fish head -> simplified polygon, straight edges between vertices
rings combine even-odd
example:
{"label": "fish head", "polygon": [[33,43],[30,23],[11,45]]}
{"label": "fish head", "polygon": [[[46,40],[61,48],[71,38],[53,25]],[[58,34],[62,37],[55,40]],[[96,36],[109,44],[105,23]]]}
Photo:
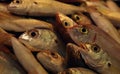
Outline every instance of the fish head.
{"label": "fish head", "polygon": [[88,17],[81,13],[77,13],[75,14],[74,14],[70,17],[77,23],[79,24],[77,25],[80,25],[89,24],[87,25],[91,24],[90,18],[89,20]]}
{"label": "fish head", "polygon": [[89,42],[87,41],[94,42],[96,39],[96,32],[95,31],[91,26],[87,25],[79,25],[72,20],[72,19],[65,15],[61,13],[58,13],[57,16],[57,20],[58,24],[56,25],[61,34],[65,37],[67,37],[66,40],[69,39],[70,39],[74,42],[79,45],[79,44],[81,41],[84,42]]}
{"label": "fish head", "polygon": [[82,42],[80,47],[84,49],[80,49],[81,55],[85,62],[89,67],[95,68],[99,69],[97,68],[103,68],[104,67],[105,68],[109,68],[111,66],[111,62],[109,57],[106,52],[104,52],[102,48],[98,45],[96,44],[83,43]]}
{"label": "fish head", "polygon": [[8,9],[10,12],[17,13],[21,14],[21,12],[25,12],[27,9],[29,2],[28,0],[14,0],[8,5]]}
{"label": "fish head", "polygon": [[58,25],[57,23],[58,28],[62,29],[60,30],[65,30],[66,32],[66,30],[71,28],[75,26],[76,25],[78,24],[76,23],[72,20],[72,19],[65,15],[61,13],[57,13],[56,16],[57,21]]}

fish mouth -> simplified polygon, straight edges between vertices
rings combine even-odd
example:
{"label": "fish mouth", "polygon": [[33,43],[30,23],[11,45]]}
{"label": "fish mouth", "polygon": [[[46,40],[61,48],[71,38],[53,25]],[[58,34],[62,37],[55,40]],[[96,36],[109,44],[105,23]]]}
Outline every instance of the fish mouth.
{"label": "fish mouth", "polygon": [[58,23],[61,23],[61,15],[63,15],[59,12],[57,12],[56,15],[56,19]]}

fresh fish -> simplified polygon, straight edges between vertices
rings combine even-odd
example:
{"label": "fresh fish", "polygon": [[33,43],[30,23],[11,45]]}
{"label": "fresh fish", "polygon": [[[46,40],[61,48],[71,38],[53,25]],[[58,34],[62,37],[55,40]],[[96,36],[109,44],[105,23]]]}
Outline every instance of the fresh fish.
{"label": "fresh fish", "polygon": [[65,47],[64,43],[61,42],[61,41],[55,33],[55,32],[49,29],[41,28],[37,29],[33,29],[25,32],[21,35],[20,34],[19,40],[23,43],[28,46],[29,45],[30,46],[32,46],[38,49],[36,50],[34,51],[37,51],[47,49],[51,51],[54,51],[59,53],[60,55],[65,56]]}
{"label": "fresh fish", "polygon": [[97,45],[101,45],[99,46],[112,57],[119,62],[120,62],[120,58],[118,57],[120,57],[119,52],[120,54],[120,44],[118,43],[111,37],[105,32],[99,28],[93,25],[77,25],[73,20],[69,18],[65,15],[61,13],[58,13],[56,16],[58,24],[56,24],[57,30],[58,28],[60,33],[61,32],[62,37],[66,37],[67,36],[66,40],[70,39],[69,40],[70,42],[70,40],[72,41],[78,45],[80,46],[81,44],[81,42],[94,43],[99,44]]}
{"label": "fresh fish", "polygon": [[69,68],[62,72],[57,73],[59,74],[98,74],[88,69],[80,67],[77,68]]}
{"label": "fresh fish", "polygon": [[119,6],[112,0],[106,0],[106,3],[107,7],[113,11],[120,12]]}
{"label": "fresh fish", "polygon": [[44,69],[40,63],[38,63],[38,62],[33,55],[29,50],[28,48],[27,48],[19,42],[16,38],[12,37],[11,39],[12,43],[12,46],[15,54],[19,61],[29,74],[48,74],[46,70]]}
{"label": "fresh fish", "polygon": [[56,73],[63,71],[66,67],[65,59],[62,57],[56,52],[52,52],[48,50],[44,50],[42,51],[37,54],[37,58],[39,61],[45,68],[46,69],[54,74],[58,74]]}
{"label": "fresh fish", "polygon": [[100,46],[95,43],[96,44],[92,43],[94,44],[84,43],[82,43],[80,47],[79,47],[75,45],[73,45],[74,51],[76,49],[80,51],[78,52],[80,52],[82,57],[87,65],[91,68],[97,71],[98,73],[103,74],[119,74],[120,73],[119,69],[120,71],[119,66],[116,66],[119,65],[120,64],[115,65],[117,64],[113,63],[113,60],[112,62],[113,59],[112,60],[106,52],[104,52],[104,51]]}
{"label": "fresh fish", "polygon": [[27,74],[24,69],[19,65],[21,64],[18,64],[18,62],[8,54],[7,54],[4,52],[0,51],[0,73],[3,74]]}
{"label": "fresh fish", "polygon": [[53,0],[31,0],[33,1],[29,0],[15,0],[11,2],[8,7],[8,10],[13,13],[21,15],[25,15],[36,16],[53,16],[57,13],[55,12],[60,12],[66,14],[71,14],[75,12],[85,11],[87,10],[83,7],[79,7],[68,4],[67,4]]}
{"label": "fresh fish", "polygon": [[89,13],[92,19],[96,24],[97,26],[107,33],[114,39],[119,43],[120,43],[120,36],[117,30],[110,21],[111,20],[109,20],[98,12],[98,11],[91,9],[90,8]]}
{"label": "fresh fish", "polygon": [[78,14],[73,14],[71,18],[79,25],[80,24],[81,25],[82,23],[82,25],[86,24],[90,25],[88,24],[92,24],[91,20],[86,16],[85,15],[81,13],[76,13]]}
{"label": "fresh fish", "polygon": [[80,66],[85,67],[86,66],[82,58],[81,58],[79,50],[75,49],[74,50],[73,43],[68,43],[66,47],[66,58],[65,58],[67,63],[67,67],[71,67],[69,68],[74,67],[82,67]]}
{"label": "fresh fish", "polygon": [[38,27],[37,28],[39,27],[42,28],[40,27],[45,28],[53,29],[52,24],[42,21],[34,19],[29,19],[16,16],[9,13],[1,12],[0,13],[0,20],[1,24],[0,22],[0,27],[4,29],[10,31],[21,32],[31,29]]}

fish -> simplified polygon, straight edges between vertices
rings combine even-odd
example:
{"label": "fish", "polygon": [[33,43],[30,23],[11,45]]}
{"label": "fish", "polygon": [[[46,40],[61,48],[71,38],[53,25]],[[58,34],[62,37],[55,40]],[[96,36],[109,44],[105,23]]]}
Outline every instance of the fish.
{"label": "fish", "polygon": [[57,73],[64,70],[65,68],[66,70],[66,66],[67,62],[66,64],[65,59],[56,52],[52,52],[48,50],[44,50],[39,52],[38,51],[37,58],[39,61],[44,67],[46,69],[54,74],[58,74]]}
{"label": "fish", "polygon": [[6,3],[0,3],[0,12],[10,13],[9,12],[7,8],[7,5],[9,4]]}
{"label": "fish", "polygon": [[[27,74],[25,71],[20,65],[14,58],[9,55],[11,54],[8,54],[2,51],[0,51],[0,73],[3,74]],[[2,49],[2,48],[1,47],[1,49]]]}
{"label": "fish", "polygon": [[31,0],[33,1],[27,0],[15,0],[11,2],[8,6],[8,10],[12,13],[20,15],[36,16],[55,16],[56,12],[60,12],[66,14],[71,14],[75,12],[81,12],[79,11],[86,12],[86,9],[84,7],[76,6],[68,4],[67,4],[53,0]]}
{"label": "fish", "polygon": [[14,37],[11,37],[11,39],[13,50],[18,60],[25,69],[29,74],[42,74],[40,73],[44,74],[48,74],[48,73],[42,66],[35,58],[29,49],[23,45],[23,44],[18,41],[19,40]]}
{"label": "fish", "polygon": [[69,68],[76,67],[82,67],[80,66],[85,67],[87,67],[84,62],[84,61],[80,55],[81,55],[79,51],[80,50],[74,49],[73,45],[75,44],[71,43],[68,43],[66,46],[66,58],[65,59],[67,63],[67,67]]}
{"label": "fish", "polygon": [[[120,57],[119,52],[120,54],[120,44],[117,42],[105,32],[99,28],[93,25],[86,25],[88,24],[84,25],[86,24],[82,25],[79,25],[72,20],[72,19],[65,15],[61,13],[57,13],[56,16],[56,18],[57,24],[55,24],[57,29],[58,29],[62,37],[66,38],[68,40],[73,42],[79,46],[81,45],[81,42],[90,43],[95,43],[99,45],[100,45],[101,49],[102,47],[104,51],[108,53],[108,55],[111,55],[109,56],[115,59],[113,60],[117,60],[115,61],[120,62],[120,58],[118,57]],[[68,36],[67,38],[65,37]]]}
{"label": "fish", "polygon": [[111,0],[106,0],[106,3],[107,7],[113,11],[120,12],[119,6],[113,1]]}
{"label": "fish", "polygon": [[85,68],[79,67],[77,68],[69,68],[64,71],[57,73],[60,74],[98,74],[96,73],[91,70]]}
{"label": "fish", "polygon": [[[120,65],[112,61],[113,59],[100,47],[101,46],[95,43],[92,44],[88,43],[81,43],[81,46],[77,46],[74,44],[72,45],[74,49],[75,51],[75,49],[79,50],[80,53],[85,62],[88,66],[96,71],[101,74],[107,74],[105,73],[112,74],[119,74],[120,73],[119,69],[120,70],[118,65]],[[78,56],[80,56],[79,54]]]}
{"label": "fish", "polygon": [[89,13],[92,19],[96,24],[97,26],[107,33],[114,39],[119,43],[120,43],[120,36],[117,30],[112,23],[112,22],[105,17],[97,11],[91,8],[90,10],[89,8]]}
{"label": "fish", "polygon": [[86,24],[90,25],[88,24],[92,24],[91,20],[86,16],[82,13],[78,12],[80,13],[73,14],[71,17],[78,25],[81,24],[79,25],[83,24],[82,25]]}
{"label": "fish", "polygon": [[65,56],[65,46],[61,39],[56,35],[55,31],[49,30],[51,29],[40,28],[38,29],[32,29],[25,32],[19,36],[19,38],[20,42],[21,42],[27,46],[29,46],[27,47],[31,46],[35,48],[37,49],[35,50],[33,51],[38,51],[48,49],[48,50],[58,52],[60,55]]}
{"label": "fish", "polygon": [[53,28],[52,24],[49,23],[44,21],[30,18],[25,18],[16,16],[9,13],[1,12],[0,13],[0,20],[1,24],[0,22],[0,27],[8,31],[21,32],[25,32],[23,31],[29,30],[35,28],[39,28],[37,27],[42,28],[40,27],[45,28],[53,29]]}

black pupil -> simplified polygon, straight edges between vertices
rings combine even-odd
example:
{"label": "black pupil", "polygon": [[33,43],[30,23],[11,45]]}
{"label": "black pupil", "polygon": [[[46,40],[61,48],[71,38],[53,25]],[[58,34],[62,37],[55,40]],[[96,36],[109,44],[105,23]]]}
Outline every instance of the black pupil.
{"label": "black pupil", "polygon": [[112,64],[108,63],[108,67],[112,66],[110,65]]}
{"label": "black pupil", "polygon": [[17,0],[16,3],[19,3],[19,0]]}
{"label": "black pupil", "polygon": [[55,58],[57,58],[57,55],[56,54],[52,52],[51,55]]}
{"label": "black pupil", "polygon": [[76,16],[76,19],[79,20],[80,19],[79,16]]}
{"label": "black pupil", "polygon": [[82,28],[82,32],[86,32],[86,28]]}
{"label": "black pupil", "polygon": [[68,26],[68,23],[66,22],[64,22],[65,26]]}
{"label": "black pupil", "polygon": [[35,32],[31,32],[31,36],[34,37],[36,36],[36,33]]}
{"label": "black pupil", "polygon": [[94,47],[94,51],[97,51],[98,49],[98,47]]}

